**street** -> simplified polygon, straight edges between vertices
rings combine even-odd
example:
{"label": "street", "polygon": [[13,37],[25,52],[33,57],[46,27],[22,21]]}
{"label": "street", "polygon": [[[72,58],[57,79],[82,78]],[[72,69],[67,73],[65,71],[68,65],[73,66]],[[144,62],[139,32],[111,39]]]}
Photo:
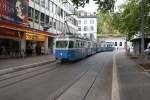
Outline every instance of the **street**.
{"label": "street", "polygon": [[74,0],[0,0],[0,100],[150,100],[150,25],[150,0]]}
{"label": "street", "polygon": [[[50,64],[43,66],[39,66],[42,67],[38,70],[30,72],[27,71],[29,70],[34,70],[32,69],[27,69],[27,70],[20,72],[18,72],[12,73],[14,77],[6,79],[1,80],[0,85],[0,99],[3,100],[43,100],[49,98],[55,92],[64,87],[71,86],[69,85],[76,84],[74,83],[86,74],[84,73],[86,73],[92,69],[93,67],[94,71],[97,71],[98,70],[100,74],[97,73],[99,78],[100,77],[103,78],[108,77],[107,79],[103,79],[101,84],[105,91],[102,92],[105,94],[109,94],[110,96],[111,84],[111,77],[112,63],[112,53],[100,53],[83,60],[77,62],[71,63],[62,63],[58,62]],[[11,74],[3,76],[3,78],[4,78],[8,76],[13,76]],[[95,82],[97,85],[97,81],[99,81],[100,80],[96,80]],[[22,73],[26,74],[20,75],[18,75]],[[109,73],[110,75],[108,76],[107,74]],[[93,88],[92,91],[95,91]],[[108,95],[106,98],[108,99]],[[24,72],[25,72],[29,72],[27,73]],[[108,84],[107,86],[105,85]],[[109,86],[110,88],[107,87]]]}
{"label": "street", "polygon": [[113,59],[115,54],[117,76],[118,80],[117,79],[119,90],[119,100],[149,100],[150,96],[149,97],[150,87],[150,75],[144,72],[137,68],[133,62],[125,58],[124,52],[112,52],[105,52],[99,53],[82,60],[74,62],[68,63],[66,62],[62,63],[58,61],[52,63],[39,66],[38,67],[30,68],[3,75],[0,76],[0,100],[112,100],[112,95],[115,95],[115,93],[112,93],[112,84],[114,80],[112,79],[113,75]]}

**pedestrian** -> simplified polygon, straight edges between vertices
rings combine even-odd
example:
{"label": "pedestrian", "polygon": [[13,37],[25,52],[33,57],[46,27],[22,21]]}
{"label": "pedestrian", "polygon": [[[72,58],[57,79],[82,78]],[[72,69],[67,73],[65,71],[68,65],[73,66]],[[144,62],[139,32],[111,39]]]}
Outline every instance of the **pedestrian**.
{"label": "pedestrian", "polygon": [[38,42],[35,48],[36,50],[36,55],[39,55],[39,47],[40,49]]}
{"label": "pedestrian", "polygon": [[1,46],[3,47],[0,49],[2,49],[1,53],[3,54],[1,55],[6,55],[7,53],[5,46]]}
{"label": "pedestrian", "polygon": [[44,46],[42,46],[41,49],[41,54],[44,55],[45,51]]}

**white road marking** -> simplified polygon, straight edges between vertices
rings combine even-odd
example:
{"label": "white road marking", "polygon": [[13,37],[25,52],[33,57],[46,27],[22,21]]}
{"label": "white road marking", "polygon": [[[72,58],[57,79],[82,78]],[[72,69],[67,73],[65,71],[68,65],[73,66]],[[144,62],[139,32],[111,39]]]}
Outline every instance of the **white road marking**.
{"label": "white road marking", "polygon": [[113,69],[112,82],[112,93],[111,97],[112,95],[111,100],[120,100],[119,88],[118,83],[117,73],[116,68],[117,70],[116,65],[116,55],[119,53],[115,53],[113,57]]}

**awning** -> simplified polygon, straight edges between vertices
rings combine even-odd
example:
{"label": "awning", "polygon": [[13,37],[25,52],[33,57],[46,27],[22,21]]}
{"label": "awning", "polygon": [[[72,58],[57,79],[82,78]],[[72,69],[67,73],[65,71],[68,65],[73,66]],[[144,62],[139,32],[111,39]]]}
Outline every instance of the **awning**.
{"label": "awning", "polygon": [[54,34],[49,32],[42,31],[37,29],[26,27],[28,26],[24,26],[20,24],[21,25],[14,23],[4,21],[0,21],[0,27],[3,28],[12,30],[17,31],[21,31],[27,33],[31,33],[40,34],[48,36],[54,37]]}

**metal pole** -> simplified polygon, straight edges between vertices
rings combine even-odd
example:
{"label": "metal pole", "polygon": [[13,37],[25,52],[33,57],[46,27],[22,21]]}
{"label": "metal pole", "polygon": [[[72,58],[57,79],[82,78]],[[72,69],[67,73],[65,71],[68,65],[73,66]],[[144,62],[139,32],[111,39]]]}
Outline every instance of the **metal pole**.
{"label": "metal pole", "polygon": [[145,45],[144,40],[144,0],[142,0],[141,3],[141,31],[140,29],[141,33],[141,54],[144,55],[144,49]]}
{"label": "metal pole", "polygon": [[33,28],[35,28],[35,0],[33,0],[34,7],[33,12]]}

